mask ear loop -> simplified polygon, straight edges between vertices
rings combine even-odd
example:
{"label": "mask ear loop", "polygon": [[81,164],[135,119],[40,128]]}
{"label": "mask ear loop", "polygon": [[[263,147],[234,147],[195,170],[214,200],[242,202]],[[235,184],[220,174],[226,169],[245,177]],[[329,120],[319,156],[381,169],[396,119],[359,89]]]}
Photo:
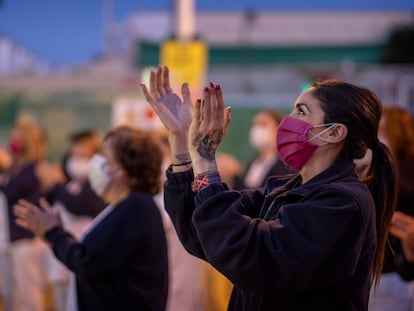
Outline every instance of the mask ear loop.
{"label": "mask ear loop", "polygon": [[337,123],[327,123],[329,124],[318,125],[311,128],[315,128],[328,126],[326,129],[316,134],[313,133],[309,131],[308,134],[312,135],[312,137],[307,141],[311,143],[314,139],[318,138],[323,141],[324,141],[324,143],[317,145],[320,146],[324,145],[328,143],[326,139],[322,137],[319,137],[337,125]]}

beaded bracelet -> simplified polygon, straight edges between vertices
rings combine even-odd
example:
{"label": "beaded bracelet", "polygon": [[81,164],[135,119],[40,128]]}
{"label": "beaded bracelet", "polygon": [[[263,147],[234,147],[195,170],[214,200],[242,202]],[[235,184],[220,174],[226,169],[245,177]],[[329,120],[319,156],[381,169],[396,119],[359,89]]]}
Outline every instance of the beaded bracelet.
{"label": "beaded bracelet", "polygon": [[192,190],[193,192],[197,192],[201,190],[203,188],[213,183],[221,183],[222,181],[220,176],[218,172],[216,171],[211,171],[213,172],[208,172],[201,174],[197,175],[192,183]]}

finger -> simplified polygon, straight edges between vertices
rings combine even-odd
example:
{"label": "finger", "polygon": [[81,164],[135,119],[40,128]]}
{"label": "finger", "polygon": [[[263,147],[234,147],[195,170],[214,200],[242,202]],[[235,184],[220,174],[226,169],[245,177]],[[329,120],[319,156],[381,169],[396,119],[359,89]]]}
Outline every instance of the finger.
{"label": "finger", "polygon": [[192,111],[192,122],[194,122],[194,126],[198,129],[201,121],[201,111],[202,103],[201,99],[196,99],[198,100],[194,103]]}
{"label": "finger", "polygon": [[146,85],[144,84],[140,84],[141,89],[144,96],[147,102],[153,107],[155,106],[156,102],[149,92]]}
{"label": "finger", "polygon": [[220,85],[216,85],[215,88],[216,100],[217,104],[218,112],[217,118],[220,125],[221,126],[224,128],[224,103],[222,91]]}
{"label": "finger", "polygon": [[403,220],[405,222],[414,222],[414,217],[411,216],[399,211],[395,211],[393,214],[393,219]]}
{"label": "finger", "polygon": [[402,228],[406,228],[414,225],[414,219],[411,217],[403,213],[399,212],[394,212],[392,219],[392,225],[397,227],[401,229]]}
{"label": "finger", "polygon": [[157,77],[156,72],[152,71],[150,73],[150,94],[157,100],[161,97],[158,91],[157,81]]}
{"label": "finger", "polygon": [[141,86],[144,96],[146,100],[152,107],[165,126],[168,128],[169,126],[168,121],[167,123],[168,118],[174,117],[171,113],[168,108],[164,107],[164,105],[156,102],[153,97],[152,97],[148,91],[147,87],[143,84],[141,84]]}
{"label": "finger", "polygon": [[49,203],[48,203],[44,197],[43,197],[41,198],[40,198],[39,202],[40,206],[45,212],[49,213],[53,213],[53,210]]}
{"label": "finger", "polygon": [[210,95],[210,104],[209,109],[210,107],[210,114],[209,112],[210,118],[209,123],[210,121],[210,126],[212,126],[215,128],[217,128],[219,117],[219,112],[215,88],[214,87],[210,87],[209,91]]}
{"label": "finger", "polygon": [[201,112],[201,121],[200,126],[206,129],[209,123],[210,115],[210,108],[209,110],[210,102],[210,94],[209,89],[210,88],[206,87],[203,92],[203,96]]}
{"label": "finger", "polygon": [[389,232],[394,236],[401,240],[405,240],[404,239],[406,235],[404,231],[395,227],[390,227],[390,228]]}
{"label": "finger", "polygon": [[168,66],[164,66],[163,74],[163,78],[164,88],[167,93],[169,93],[173,92],[173,91],[170,85],[170,81],[169,70]]}
{"label": "finger", "polygon": [[30,230],[30,227],[27,221],[22,219],[17,218],[16,220],[15,218],[15,223],[19,226],[28,230]]}
{"label": "finger", "polygon": [[28,211],[26,207],[17,204],[13,206],[13,214],[17,217],[22,219],[26,219],[28,217],[27,215]]}
{"label": "finger", "polygon": [[162,96],[166,95],[166,91],[164,87],[164,86],[163,66],[159,65],[157,71],[156,75],[158,90],[160,95]]}
{"label": "finger", "polygon": [[230,124],[231,120],[231,107],[229,106],[224,109],[224,121],[223,136],[225,136],[227,134],[228,128]]}
{"label": "finger", "polygon": [[38,212],[39,210],[39,208],[35,205],[28,201],[23,199],[21,199],[18,201],[18,205],[20,205],[26,208],[28,211],[33,212]]}
{"label": "finger", "polygon": [[188,103],[189,105],[192,101],[191,100],[191,94],[188,83],[183,83],[181,90],[184,103],[186,104]]}

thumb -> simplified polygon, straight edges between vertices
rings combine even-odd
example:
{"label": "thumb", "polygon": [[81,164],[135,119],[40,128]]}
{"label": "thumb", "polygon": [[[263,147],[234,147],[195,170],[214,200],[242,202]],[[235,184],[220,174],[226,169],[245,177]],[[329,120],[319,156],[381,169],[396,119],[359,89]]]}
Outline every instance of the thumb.
{"label": "thumb", "polygon": [[191,95],[188,83],[183,83],[182,87],[181,89],[184,103],[189,104],[191,103]]}
{"label": "thumb", "polygon": [[52,212],[52,208],[49,203],[48,203],[44,197],[43,197],[41,198],[40,198],[39,202],[40,206],[43,210],[44,211],[48,213],[51,213]]}
{"label": "thumb", "polygon": [[224,113],[224,137],[227,133],[228,129],[231,119],[231,107],[229,106],[225,108]]}

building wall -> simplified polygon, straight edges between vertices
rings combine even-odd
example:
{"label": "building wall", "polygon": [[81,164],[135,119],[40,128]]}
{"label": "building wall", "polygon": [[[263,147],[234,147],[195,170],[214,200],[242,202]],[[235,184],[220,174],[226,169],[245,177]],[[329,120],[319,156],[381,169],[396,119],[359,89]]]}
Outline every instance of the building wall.
{"label": "building wall", "polygon": [[27,73],[38,73],[43,72],[47,70],[47,65],[34,55],[18,44],[11,39],[0,33],[0,76],[12,75],[16,74]]}

